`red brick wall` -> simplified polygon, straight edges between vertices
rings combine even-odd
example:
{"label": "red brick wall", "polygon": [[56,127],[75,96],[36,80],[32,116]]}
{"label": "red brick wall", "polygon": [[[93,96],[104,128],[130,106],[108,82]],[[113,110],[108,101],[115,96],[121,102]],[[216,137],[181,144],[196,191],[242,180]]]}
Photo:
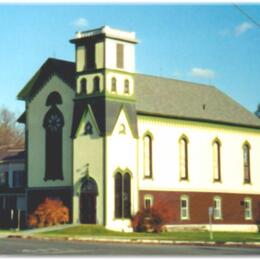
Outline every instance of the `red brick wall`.
{"label": "red brick wall", "polygon": [[[189,192],[182,192],[160,191],[139,191],[139,206],[141,210],[144,205],[144,195],[148,194],[154,196],[154,203],[161,201],[166,204],[169,210],[172,220],[173,221],[167,224],[207,224],[209,221],[208,212],[208,208],[213,205],[213,200],[214,196],[220,196],[222,200],[222,220],[213,220],[213,223],[226,224],[260,224],[260,195],[234,194],[223,193]],[[189,196],[189,210],[190,220],[180,220],[180,196],[185,195]],[[252,220],[244,220],[244,208],[241,204],[245,197],[248,197],[252,199],[252,210],[253,216]]]}

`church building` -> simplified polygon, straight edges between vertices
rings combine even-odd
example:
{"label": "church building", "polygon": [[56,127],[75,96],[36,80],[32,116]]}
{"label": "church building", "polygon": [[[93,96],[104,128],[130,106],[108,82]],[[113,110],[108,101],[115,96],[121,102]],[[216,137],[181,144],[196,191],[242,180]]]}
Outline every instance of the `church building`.
{"label": "church building", "polygon": [[49,58],[38,70],[18,95],[18,99],[25,102],[25,111],[21,118],[26,127],[26,192],[27,214],[31,213],[46,197],[59,198],[69,208],[71,223],[85,223],[100,224],[109,229],[131,231],[130,219],[138,210],[160,201],[168,207],[172,220],[166,225],[170,227],[207,227],[209,217],[208,213],[209,207],[214,207],[213,226],[214,230],[224,230],[255,231],[260,221],[260,119],[213,86],[135,73],[135,47],[137,40],[134,32],[125,32],[105,26],[100,28],[78,33],[70,42],[75,45],[75,62]]}

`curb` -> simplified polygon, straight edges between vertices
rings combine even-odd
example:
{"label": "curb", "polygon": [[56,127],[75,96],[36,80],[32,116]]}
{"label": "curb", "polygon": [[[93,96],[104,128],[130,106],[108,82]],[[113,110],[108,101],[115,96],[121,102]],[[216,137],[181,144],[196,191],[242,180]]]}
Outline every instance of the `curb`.
{"label": "curb", "polygon": [[211,241],[207,242],[203,241],[177,241],[169,240],[141,239],[137,239],[111,238],[107,238],[79,237],[43,237],[27,235],[27,236],[16,234],[18,235],[9,235],[5,236],[8,238],[27,239],[48,240],[62,240],[73,241],[92,242],[96,242],[117,243],[122,243],[141,244],[139,243],[146,244],[155,244],[176,245],[190,245],[211,246],[243,246],[256,247],[260,247],[260,242],[217,242]]}

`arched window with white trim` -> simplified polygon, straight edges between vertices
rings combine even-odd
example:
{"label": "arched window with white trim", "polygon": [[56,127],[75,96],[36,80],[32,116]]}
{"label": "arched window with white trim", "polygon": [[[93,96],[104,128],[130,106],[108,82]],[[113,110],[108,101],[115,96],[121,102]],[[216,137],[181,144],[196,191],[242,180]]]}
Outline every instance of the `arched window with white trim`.
{"label": "arched window with white trim", "polygon": [[100,92],[100,79],[97,75],[96,78],[95,76],[93,82],[94,88],[94,92]]}
{"label": "arched window with white trim", "polygon": [[131,216],[131,177],[129,173],[127,172],[123,174],[119,172],[118,171],[115,175],[114,183],[115,183],[114,187],[115,191],[115,205],[114,203],[115,209],[115,218],[130,218]]}
{"label": "arched window with white trim", "polygon": [[130,90],[129,92],[129,81],[130,80],[126,79],[124,81],[124,92],[125,94],[129,94]]}
{"label": "arched window with white trim", "polygon": [[217,140],[216,139],[213,143],[213,181],[216,182],[220,182],[221,180],[221,145],[219,141]]}
{"label": "arched window with white trim", "polygon": [[111,92],[116,93],[117,91],[117,82],[115,77],[114,76],[111,80]]}
{"label": "arched window with white trim", "polygon": [[251,183],[251,179],[250,166],[250,148],[249,144],[245,143],[243,146],[243,160],[244,176],[244,183]]}
{"label": "arched window with white trim", "polygon": [[87,80],[84,78],[80,80],[80,94],[87,94]]}
{"label": "arched window with white trim", "polygon": [[122,185],[122,174],[118,172],[117,172],[115,176],[115,218],[121,218],[122,216],[122,192],[123,188]]}
{"label": "arched window with white trim", "polygon": [[152,137],[148,134],[147,133],[144,137],[143,141],[144,145],[144,178],[152,178],[152,159]]}
{"label": "arched window with white trim", "polygon": [[122,217],[126,218],[130,218],[131,216],[131,177],[129,173],[125,173],[123,177],[123,200],[124,216]]}
{"label": "arched window with white trim", "polygon": [[183,180],[188,180],[188,141],[186,137],[181,137],[180,141],[179,141],[180,159],[180,179]]}

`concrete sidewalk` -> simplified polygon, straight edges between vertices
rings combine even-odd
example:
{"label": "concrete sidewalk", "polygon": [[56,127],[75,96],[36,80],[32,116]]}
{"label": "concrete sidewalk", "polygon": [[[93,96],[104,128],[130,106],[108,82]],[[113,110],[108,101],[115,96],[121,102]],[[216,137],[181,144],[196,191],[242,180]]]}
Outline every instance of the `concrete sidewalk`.
{"label": "concrete sidewalk", "polygon": [[80,224],[62,224],[64,225],[59,225],[47,227],[30,229],[26,230],[16,230],[4,231],[0,233],[0,238],[7,237],[15,236],[24,237],[30,236],[35,234],[40,233],[46,232],[59,230],[66,229],[66,228],[78,226]]}

